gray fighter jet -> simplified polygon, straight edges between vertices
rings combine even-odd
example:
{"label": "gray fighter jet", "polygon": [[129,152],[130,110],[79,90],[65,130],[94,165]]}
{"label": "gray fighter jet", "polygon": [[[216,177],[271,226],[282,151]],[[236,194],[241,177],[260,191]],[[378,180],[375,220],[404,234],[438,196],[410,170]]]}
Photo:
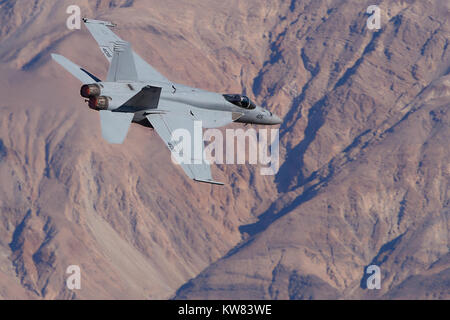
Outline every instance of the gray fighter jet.
{"label": "gray fighter jet", "polygon": [[[113,23],[99,20],[83,19],[85,25],[97,42],[105,57],[110,63],[106,81],[102,81],[89,72],[60,55],[52,54],[52,58],[69,72],[83,83],[80,93],[86,100],[91,109],[98,110],[100,114],[101,130],[103,138],[110,143],[123,143],[132,122],[153,128],[172,152],[176,142],[172,141],[172,132],[180,127],[193,134],[195,121],[201,121],[203,128],[216,128],[224,126],[232,122],[272,125],[281,123],[281,119],[275,115],[252,102],[247,96],[238,94],[220,94],[186,86],[172,82],[158,72],[131,49],[130,43],[124,41],[111,31],[109,27],[115,27]],[[191,161],[190,164],[181,163],[181,167],[188,176],[195,181],[216,184],[223,184],[212,180],[210,166],[203,161]]]}

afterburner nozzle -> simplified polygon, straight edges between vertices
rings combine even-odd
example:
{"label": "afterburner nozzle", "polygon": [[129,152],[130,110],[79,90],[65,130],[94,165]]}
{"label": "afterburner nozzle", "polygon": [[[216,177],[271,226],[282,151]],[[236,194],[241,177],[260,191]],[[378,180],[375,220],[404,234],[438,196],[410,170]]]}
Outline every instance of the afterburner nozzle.
{"label": "afterburner nozzle", "polygon": [[108,109],[109,103],[109,98],[105,96],[101,96],[97,97],[91,97],[89,98],[89,102],[88,104],[91,109],[98,110],[104,110]]}
{"label": "afterburner nozzle", "polygon": [[101,92],[101,89],[99,85],[97,84],[86,84],[81,87],[80,92],[81,96],[87,98],[96,97],[94,96],[99,96]]}

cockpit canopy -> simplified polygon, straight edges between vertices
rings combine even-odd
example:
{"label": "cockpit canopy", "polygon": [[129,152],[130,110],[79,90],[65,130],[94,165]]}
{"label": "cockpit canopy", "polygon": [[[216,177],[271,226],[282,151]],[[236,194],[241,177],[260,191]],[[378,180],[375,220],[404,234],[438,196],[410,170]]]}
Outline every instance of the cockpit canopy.
{"label": "cockpit canopy", "polygon": [[239,107],[251,110],[256,108],[256,106],[248,97],[244,95],[234,94],[223,94],[224,98],[229,102]]}

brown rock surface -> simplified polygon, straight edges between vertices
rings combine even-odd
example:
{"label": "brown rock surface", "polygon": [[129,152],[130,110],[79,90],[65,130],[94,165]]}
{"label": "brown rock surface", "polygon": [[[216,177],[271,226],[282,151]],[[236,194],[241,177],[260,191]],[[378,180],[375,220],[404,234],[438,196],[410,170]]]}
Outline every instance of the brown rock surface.
{"label": "brown rock surface", "polygon": [[[448,50],[449,27],[448,20],[449,6],[443,2],[381,2],[383,21],[381,30],[375,33],[364,28],[366,18],[356,1],[327,6],[323,1],[299,2],[283,21],[286,27],[278,26],[279,34],[272,48],[272,58],[264,67],[257,80],[257,90],[268,102],[282,101],[284,87],[287,100],[295,98],[286,114],[282,132],[285,148],[285,160],[276,180],[280,196],[267,211],[261,214],[258,222],[239,228],[251,237],[178,290],[176,298],[250,298],[273,299],[378,298],[433,298],[448,299],[450,295],[449,260],[449,185],[450,171],[449,156],[450,54]],[[365,266],[376,264],[382,269],[382,290],[366,290]],[[297,75],[304,67],[306,78]]]}
{"label": "brown rock surface", "polygon": [[[199,5],[188,1],[79,1],[84,16],[117,22],[116,32],[131,43],[140,55],[173,81],[220,92],[245,92],[286,119],[280,129],[282,166],[276,177],[261,176],[254,166],[219,166],[212,170],[216,178],[227,183],[225,188],[194,183],[169,161],[169,153],[154,131],[134,124],[123,146],[107,145],[101,138],[97,113],[87,109],[78,95],[79,83],[49,59],[50,52],[60,53],[102,78],[106,73],[107,64],[87,30],[71,31],[65,27],[66,9],[74,1],[16,1],[0,2],[0,298],[108,298],[271,298],[275,299],[342,298],[449,298],[449,115],[450,95],[449,6],[447,1],[380,1],[383,28],[377,32],[367,30],[365,8],[372,3],[327,1],[209,1]],[[382,290],[364,290],[364,268],[374,262],[382,269]],[[76,263],[82,270],[82,290],[70,291],[65,287],[66,267]]]}

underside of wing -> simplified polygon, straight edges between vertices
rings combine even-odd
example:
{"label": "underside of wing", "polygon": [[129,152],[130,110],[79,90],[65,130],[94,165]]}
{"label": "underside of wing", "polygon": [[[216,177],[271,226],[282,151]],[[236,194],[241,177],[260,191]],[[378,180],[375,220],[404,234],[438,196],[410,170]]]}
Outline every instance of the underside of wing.
{"label": "underside of wing", "polygon": [[[188,112],[180,112],[169,111],[166,113],[147,114],[147,118],[174,156],[179,159],[182,158],[188,161],[181,161],[180,165],[186,174],[193,180],[200,182],[223,185],[222,183],[212,180],[210,165],[204,162],[203,157],[203,149],[202,128],[193,116]],[[190,150],[180,149],[180,143],[184,143],[180,139],[174,140],[177,136],[173,133],[178,129],[185,129],[189,134],[191,139],[189,144]]]}

